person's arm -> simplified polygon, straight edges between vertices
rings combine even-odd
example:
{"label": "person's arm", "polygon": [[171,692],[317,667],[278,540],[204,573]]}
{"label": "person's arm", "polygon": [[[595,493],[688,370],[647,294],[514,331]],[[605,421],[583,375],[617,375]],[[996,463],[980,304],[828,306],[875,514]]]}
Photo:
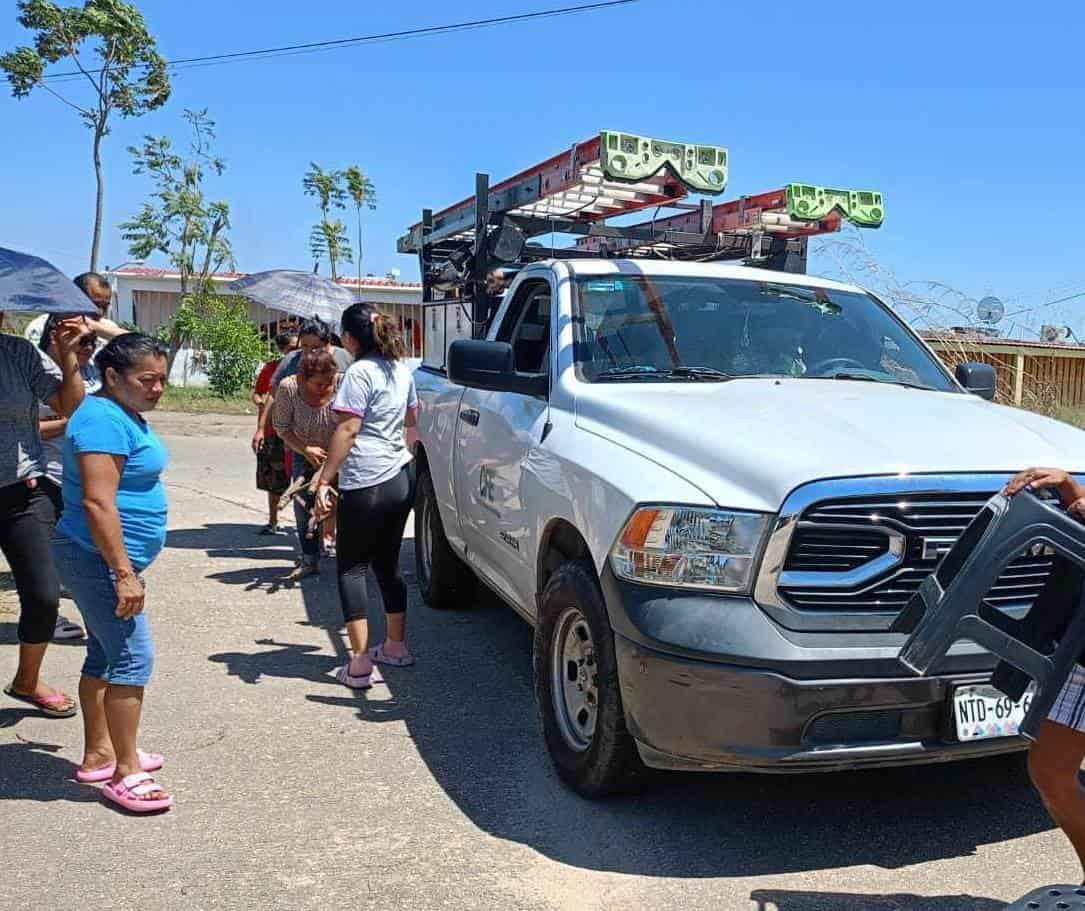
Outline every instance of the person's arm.
{"label": "person's arm", "polygon": [[39,432],[42,440],[50,440],[63,435],[67,426],[68,420],[66,417],[51,417],[39,419]]}
{"label": "person's arm", "polygon": [[293,429],[295,415],[294,408],[296,392],[293,388],[280,388],[280,392],[275,400],[272,421],[275,430],[286,446],[306,459],[308,463],[314,467],[319,467],[327,456],[326,451],[321,447],[306,444]]}
{"label": "person's arm", "polygon": [[124,328],[108,318],[102,317],[89,322],[98,338],[108,342],[118,336],[129,333],[131,330]]}
{"label": "person's arm", "polygon": [[254,453],[258,453],[262,447],[266,436],[266,425],[268,418],[267,412],[270,411],[270,403],[267,396],[261,397],[262,401],[258,405],[258,411],[256,428],[251,440],[251,447]]}
{"label": "person's arm", "polygon": [[127,619],[141,612],[144,606],[145,593],[143,585],[135,574],[124,544],[121,521],[116,501],[121,476],[126,460],[126,456],[97,452],[79,453],[78,460],[83,486],[83,504],[92,538],[103,558],[115,575],[117,597],[116,616]]}
{"label": "person's arm", "polygon": [[1056,468],[1045,468],[1033,467],[1025,470],[1012,479],[1003,490],[1006,495],[1012,496],[1026,488],[1034,490],[1052,489],[1056,491],[1063,506],[1067,508],[1085,497],[1085,486],[1081,485],[1067,471]]}
{"label": "person's arm", "polygon": [[352,448],[358,435],[361,431],[363,422],[360,415],[337,411],[336,416],[338,422],[325,460],[322,465],[317,486],[314,514],[317,519],[322,519],[331,513],[334,500],[332,493],[331,482],[338,474],[341,466]]}
{"label": "person's arm", "polygon": [[[78,317],[58,322],[55,336],[58,361],[62,376],[59,389],[47,397],[38,396],[55,412],[62,417],[70,417],[82,402],[85,395],[85,384],[77,361],[78,343],[86,330],[86,325],[82,317]],[[39,360],[36,367],[42,377],[48,376]]]}
{"label": "person's arm", "polygon": [[413,452],[415,446],[419,440],[419,436],[416,430],[419,410],[418,405],[416,404],[412,407],[408,407],[405,416],[405,441],[407,448]]}

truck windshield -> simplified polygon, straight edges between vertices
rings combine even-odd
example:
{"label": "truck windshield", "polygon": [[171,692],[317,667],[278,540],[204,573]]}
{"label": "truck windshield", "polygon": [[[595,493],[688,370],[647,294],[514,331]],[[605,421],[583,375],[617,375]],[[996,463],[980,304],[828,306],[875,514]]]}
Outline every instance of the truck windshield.
{"label": "truck windshield", "polygon": [[778,377],[863,380],[898,384],[942,391],[958,391],[941,365],[884,306],[867,294],[806,287],[776,282],[703,277],[623,275],[575,277],[576,368],[581,379],[593,382],[642,381],[656,382],[723,381],[745,377]]}

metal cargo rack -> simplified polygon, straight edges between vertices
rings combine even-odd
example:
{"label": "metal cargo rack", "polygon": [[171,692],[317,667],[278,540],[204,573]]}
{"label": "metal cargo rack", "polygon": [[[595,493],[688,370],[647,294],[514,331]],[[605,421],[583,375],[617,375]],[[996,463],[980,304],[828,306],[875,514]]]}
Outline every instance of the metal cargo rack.
{"label": "metal cargo rack", "polygon": [[[422,217],[397,243],[398,252],[419,256],[424,305],[460,304],[471,321],[472,335],[482,337],[501,298],[487,292],[487,277],[493,270],[545,259],[599,257],[650,257],[702,262],[732,260],[793,272],[805,272],[808,236],[839,230],[844,219],[866,227],[879,227],[885,211],[880,193],[799,184],[713,206],[711,200],[686,201],[690,194],[719,195],[727,188],[729,151],[722,147],[674,142],[612,131],[604,131],[491,187],[488,174],[476,174],[475,195],[440,211],[423,210]],[[633,225],[614,225],[607,220],[653,209],[652,219]],[[562,234],[578,238],[572,247],[540,242],[540,238]]]}

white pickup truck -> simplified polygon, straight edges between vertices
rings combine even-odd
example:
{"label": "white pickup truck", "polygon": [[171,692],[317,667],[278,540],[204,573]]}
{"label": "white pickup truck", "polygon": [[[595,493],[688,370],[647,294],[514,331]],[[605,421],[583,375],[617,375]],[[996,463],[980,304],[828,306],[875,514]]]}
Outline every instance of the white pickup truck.
{"label": "white pickup truck", "polygon": [[[546,745],[561,776],[580,793],[595,797],[622,786],[644,766],[671,769],[794,771],[945,760],[1018,749],[1013,708],[983,690],[994,659],[968,643],[957,645],[936,678],[911,678],[896,660],[903,637],[887,631],[895,616],[986,499],[1016,470],[1033,463],[1085,469],[1085,433],[1057,421],[993,403],[993,368],[966,364],[953,377],[926,345],[884,303],[857,287],[811,277],[728,265],[589,258],[539,261],[518,272],[484,340],[458,340],[415,374],[420,398],[416,547],[419,580],[427,602],[437,608],[468,608],[479,579],[534,626],[535,691]],[[1020,612],[1036,597],[1051,567],[1049,552],[1023,553],[989,596],[1000,608]],[[990,708],[990,724],[975,721]]]}

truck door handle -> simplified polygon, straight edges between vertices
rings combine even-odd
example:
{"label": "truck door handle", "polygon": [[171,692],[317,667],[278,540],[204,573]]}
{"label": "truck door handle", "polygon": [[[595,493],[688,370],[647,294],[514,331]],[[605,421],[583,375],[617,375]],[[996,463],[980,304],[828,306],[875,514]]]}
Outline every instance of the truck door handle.
{"label": "truck door handle", "polygon": [[480,421],[480,411],[473,409],[462,409],[459,413],[460,419],[473,426],[477,426]]}

